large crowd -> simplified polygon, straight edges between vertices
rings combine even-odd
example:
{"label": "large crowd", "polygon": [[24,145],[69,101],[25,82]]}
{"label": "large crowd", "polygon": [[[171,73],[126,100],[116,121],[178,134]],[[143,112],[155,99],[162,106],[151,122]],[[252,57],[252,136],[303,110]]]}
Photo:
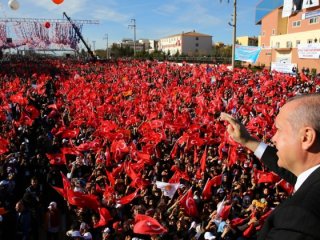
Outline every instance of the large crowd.
{"label": "large crowd", "polygon": [[227,134],[225,124],[219,118],[221,112],[230,113],[242,122],[254,136],[269,143],[274,131],[273,118],[288,98],[300,94],[320,91],[320,78],[306,73],[285,74],[264,69],[256,71],[249,68],[236,68],[233,72],[224,65],[209,65],[132,60],[122,60],[106,62],[85,62],[57,59],[18,59],[2,63],[0,73],[0,239],[91,239],[95,240],[106,239],[255,239],[264,221],[273,209],[291,194],[293,187],[268,170],[251,152],[235,143]]}

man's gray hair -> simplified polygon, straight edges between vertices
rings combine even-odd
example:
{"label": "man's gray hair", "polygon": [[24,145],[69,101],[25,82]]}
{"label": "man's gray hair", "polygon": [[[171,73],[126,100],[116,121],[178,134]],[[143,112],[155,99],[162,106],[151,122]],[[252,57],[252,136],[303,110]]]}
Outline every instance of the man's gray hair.
{"label": "man's gray hair", "polygon": [[290,116],[291,117],[291,121],[290,121],[293,127],[297,130],[303,125],[307,125],[315,129],[316,130],[318,135],[320,134],[320,94],[318,93],[313,93],[311,94],[307,94],[299,95],[289,99],[288,102],[296,102],[298,103],[295,109]]}

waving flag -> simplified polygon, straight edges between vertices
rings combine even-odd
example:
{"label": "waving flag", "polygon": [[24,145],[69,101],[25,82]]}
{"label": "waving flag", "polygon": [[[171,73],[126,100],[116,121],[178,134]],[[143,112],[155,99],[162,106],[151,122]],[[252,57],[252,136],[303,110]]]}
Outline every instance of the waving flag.
{"label": "waving flag", "polygon": [[138,214],[137,214],[135,218],[135,224],[133,230],[134,233],[148,235],[156,235],[160,234],[168,232],[167,231],[167,229],[165,228],[155,219],[146,215]]}
{"label": "waving flag", "polygon": [[222,183],[222,174],[217,176],[216,176],[209,180],[209,178],[207,181],[205,185],[203,190],[202,195],[204,199],[211,199],[209,198],[213,195],[212,194],[211,188],[214,186],[220,186]]}
{"label": "waving flag", "polygon": [[198,215],[198,211],[196,203],[194,199],[193,200],[193,195],[192,188],[190,188],[186,194],[181,198],[179,202],[181,206],[182,207],[184,208],[184,212],[188,215],[193,217],[197,217]]}
{"label": "waving flag", "polygon": [[157,188],[161,189],[162,193],[163,191],[164,196],[169,196],[167,197],[172,198],[177,190],[180,186],[182,184],[176,183],[169,183],[158,181],[156,181],[156,184]]}
{"label": "waving flag", "polygon": [[122,199],[117,200],[117,203],[120,204],[124,205],[128,204],[137,196],[139,189],[136,189],[134,192],[121,198]]}
{"label": "waving flag", "polygon": [[99,214],[100,218],[98,222],[94,224],[93,228],[103,227],[103,226],[107,225],[109,221],[113,219],[108,209],[106,208],[99,208],[98,211],[99,209]]}
{"label": "waving flag", "polygon": [[69,204],[74,205],[81,208],[88,208],[96,210],[99,208],[100,204],[96,195],[88,194],[84,194],[80,192],[75,192],[70,189],[67,192],[67,199],[69,203]]}

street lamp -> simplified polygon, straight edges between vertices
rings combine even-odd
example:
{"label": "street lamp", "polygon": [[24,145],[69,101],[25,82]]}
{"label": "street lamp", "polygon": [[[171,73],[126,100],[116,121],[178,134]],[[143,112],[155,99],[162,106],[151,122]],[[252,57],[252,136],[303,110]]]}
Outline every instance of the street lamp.
{"label": "street lamp", "polygon": [[[233,31],[232,48],[232,69],[234,69],[235,65],[235,53],[236,37],[237,20],[237,0],[234,0],[233,3],[234,7],[233,8],[233,23],[228,23],[229,25],[233,27]],[[230,1],[231,0],[228,0],[228,4]],[[222,0],[220,0],[221,3]]]}
{"label": "street lamp", "polygon": [[93,45],[93,49],[95,52],[95,45],[96,41],[94,40],[92,41]]}
{"label": "street lamp", "polygon": [[105,37],[103,39],[107,41],[106,50],[107,59],[109,59],[109,55],[108,44],[108,34],[105,34]]}
{"label": "street lamp", "polygon": [[131,23],[133,24],[128,25],[128,27],[133,28],[134,32],[134,56],[136,56],[136,19],[131,19]]}

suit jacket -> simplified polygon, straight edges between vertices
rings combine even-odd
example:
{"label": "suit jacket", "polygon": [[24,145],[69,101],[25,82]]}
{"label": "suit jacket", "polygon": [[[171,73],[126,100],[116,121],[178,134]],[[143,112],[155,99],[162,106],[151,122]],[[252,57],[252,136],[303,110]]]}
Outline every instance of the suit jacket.
{"label": "suit jacket", "polygon": [[[258,240],[268,240],[266,239],[275,240],[311,240],[320,239],[320,168],[318,168],[309,176],[297,191],[293,195],[283,202],[277,207],[274,210],[266,220],[258,236]],[[276,154],[276,149],[268,146],[261,159],[261,161],[273,171],[290,183],[295,184],[296,180],[296,176],[284,169],[278,167],[277,162],[278,158]]]}

